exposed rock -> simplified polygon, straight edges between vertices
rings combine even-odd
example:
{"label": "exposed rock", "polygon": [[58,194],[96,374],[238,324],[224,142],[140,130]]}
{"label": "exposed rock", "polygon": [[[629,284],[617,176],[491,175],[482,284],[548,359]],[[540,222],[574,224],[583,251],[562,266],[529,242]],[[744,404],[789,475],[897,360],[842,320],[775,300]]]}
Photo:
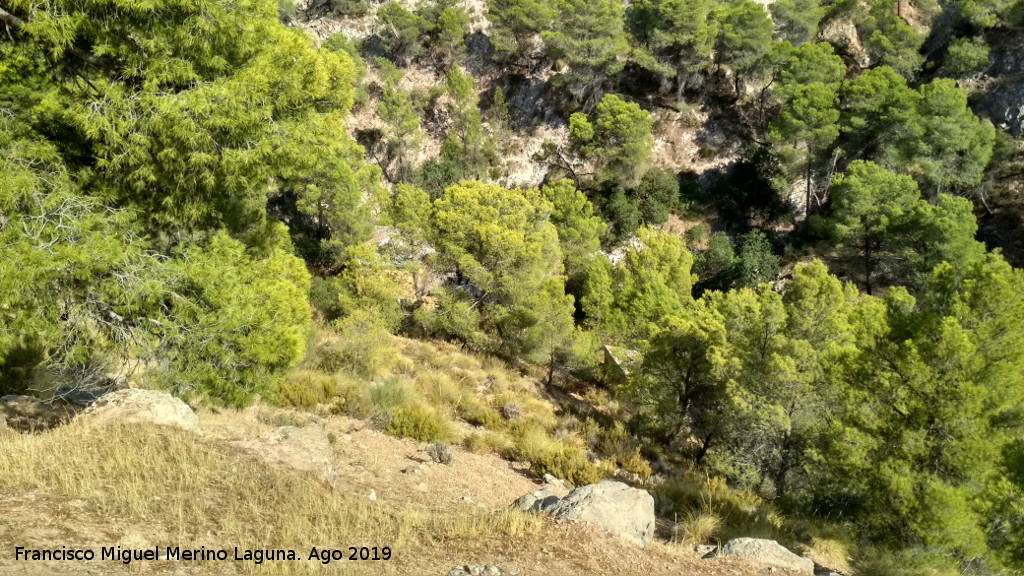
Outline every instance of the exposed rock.
{"label": "exposed rock", "polygon": [[67,386],[59,388],[55,393],[53,398],[63,400],[75,405],[85,407],[89,406],[105,394],[107,390],[91,387],[72,387]]}
{"label": "exposed rock", "polygon": [[845,52],[854,62],[862,68],[868,68],[872,63],[870,57],[864,49],[854,22],[851,18],[837,17],[822,23],[820,35],[821,40],[835,45],[841,52]]}
{"label": "exposed rock", "polygon": [[749,538],[739,538],[728,541],[717,554],[721,556],[734,556],[752,559],[768,565],[795,570],[808,574],[814,574],[814,564],[812,560],[799,556],[772,540]]}
{"label": "exposed rock", "polygon": [[0,398],[0,420],[6,421],[6,426],[20,432],[43,431],[63,424],[74,418],[81,408],[62,400],[44,402],[32,396],[7,395]]}
{"label": "exposed rock", "polygon": [[372,502],[376,502],[378,499],[376,491],[373,489],[371,489],[370,494],[369,492],[368,499]]}
{"label": "exposed rock", "polygon": [[626,537],[645,547],[652,542],[655,527],[654,498],[645,491],[633,488],[619,482],[606,480],[599,483],[576,488],[566,497],[550,508],[551,517],[589,522],[596,524],[609,531]]}
{"label": "exposed rock", "polygon": [[557,478],[550,474],[545,474],[543,477],[544,481],[548,484],[553,491],[564,494],[568,492],[568,488],[563,480]]}
{"label": "exposed rock", "polygon": [[520,497],[513,503],[512,508],[527,512],[543,513],[559,502],[559,497],[547,489],[543,489],[530,493],[526,494]]}
{"label": "exposed rock", "polygon": [[454,567],[448,574],[448,576],[519,576],[515,573],[507,572],[498,566],[494,565],[466,565]]}
{"label": "exposed rock", "polygon": [[271,465],[281,469],[309,473],[332,487],[336,484],[337,474],[333,466],[333,453],[326,433],[321,426],[296,427],[292,426],[282,426],[253,440],[243,440],[236,445]]}
{"label": "exposed rock", "polygon": [[140,389],[123,389],[104,395],[82,412],[81,417],[90,422],[101,424],[118,424],[125,423],[148,424],[177,427],[192,432],[200,433],[198,417],[187,404],[165,392]]}
{"label": "exposed rock", "polygon": [[694,550],[697,555],[702,558],[707,558],[716,553],[717,547],[712,545],[697,545]]}

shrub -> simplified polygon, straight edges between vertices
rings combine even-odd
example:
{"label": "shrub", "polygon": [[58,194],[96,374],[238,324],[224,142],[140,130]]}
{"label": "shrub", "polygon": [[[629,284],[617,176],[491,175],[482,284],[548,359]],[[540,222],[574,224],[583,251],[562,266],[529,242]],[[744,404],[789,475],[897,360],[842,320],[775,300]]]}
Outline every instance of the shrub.
{"label": "shrub", "polygon": [[452,434],[448,423],[434,409],[417,404],[413,404],[408,406],[399,408],[393,411],[391,419],[384,427],[385,432],[394,436],[411,438],[424,442],[445,441],[449,440]]}
{"label": "shrub", "polygon": [[958,38],[951,42],[941,68],[943,74],[953,78],[962,78],[983,70],[989,63],[989,48],[983,38]]}
{"label": "shrub", "polygon": [[345,369],[355,374],[365,377],[371,377],[383,374],[390,370],[399,360],[394,340],[379,315],[374,310],[356,310],[349,316],[337,322],[338,338],[330,347],[329,351],[322,351],[325,369]]}
{"label": "shrub", "polygon": [[485,432],[481,434],[472,433],[465,437],[463,441],[463,446],[469,451],[476,454],[482,454],[491,453],[500,454],[505,453],[511,448],[512,444],[510,440],[503,435],[491,432]]}
{"label": "shrub", "polygon": [[694,546],[711,542],[721,527],[723,522],[721,517],[710,511],[694,511],[686,515],[684,519],[676,524],[673,529],[673,539],[686,546]]}
{"label": "shrub", "polygon": [[633,451],[625,455],[619,454],[616,460],[617,464],[624,470],[637,475],[643,482],[650,478],[652,471],[650,464],[641,456],[639,447],[635,447]]}
{"label": "shrub", "polygon": [[773,539],[778,540],[782,535],[782,517],[774,507],[749,490],[731,490],[721,478],[700,477],[691,473],[674,479],[656,487],[654,492],[662,513],[667,516],[686,517],[693,514],[715,514],[722,520],[716,534],[722,540],[743,536]]}
{"label": "shrub", "polygon": [[612,472],[605,466],[599,467],[593,464],[587,459],[585,450],[579,446],[575,446],[553,439],[541,428],[534,426],[525,426],[515,439],[512,446],[505,451],[506,458],[530,462],[530,473],[539,478],[548,473],[558,478],[566,479],[576,485],[591,484],[599,481]]}
{"label": "shrub", "polygon": [[375,405],[364,383],[353,378],[337,377],[336,379],[339,383],[338,397],[332,407],[332,412],[347,415],[354,418],[361,419],[371,418],[376,412]]}
{"label": "shrub", "polygon": [[519,405],[514,402],[506,402],[502,407],[502,416],[507,420],[513,421],[518,420],[521,416],[521,409]]}
{"label": "shrub", "polygon": [[371,386],[368,391],[370,399],[375,407],[381,411],[389,411],[406,404],[411,400],[412,394],[404,384],[396,379],[392,378],[388,378]]}
{"label": "shrub", "polygon": [[453,458],[451,452],[447,444],[443,442],[438,441],[430,444],[427,449],[427,453],[433,462],[447,465],[452,463]]}
{"label": "shrub", "polygon": [[307,409],[313,408],[318,404],[325,402],[338,394],[338,385],[331,376],[319,372],[303,370],[293,373],[285,380],[279,384],[275,399],[279,405]]}
{"label": "shrub", "polygon": [[485,405],[474,398],[462,403],[458,410],[458,415],[469,424],[476,426],[482,426],[490,430],[502,430],[504,423],[500,414],[495,410]]}

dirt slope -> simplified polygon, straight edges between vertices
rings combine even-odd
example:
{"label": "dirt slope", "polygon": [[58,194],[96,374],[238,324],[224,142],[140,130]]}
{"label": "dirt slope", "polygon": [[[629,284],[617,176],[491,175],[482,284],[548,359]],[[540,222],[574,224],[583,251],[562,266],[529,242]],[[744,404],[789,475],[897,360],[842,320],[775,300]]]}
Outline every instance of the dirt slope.
{"label": "dirt slope", "polygon": [[[572,574],[597,576],[630,575],[727,575],[784,574],[749,562],[726,559],[706,561],[661,540],[646,551],[590,525],[546,520],[538,531],[515,537],[501,537],[466,529],[463,537],[434,538],[431,534],[419,534],[394,549],[394,558],[387,562],[318,564],[302,558],[293,573],[350,574],[442,575],[457,564],[497,564],[515,572],[537,576]],[[378,496],[372,506],[408,516],[440,517],[473,514],[500,514],[515,497],[539,487],[520,466],[491,455],[474,455],[455,447],[452,465],[430,463],[423,444],[396,439],[367,428],[363,422],[333,416],[310,425],[324,426],[333,442],[330,457],[338,474],[333,497],[367,500],[372,489]],[[237,543],[221,541],[215,533],[195,534],[190,526],[175,525],[173,512],[149,518],[144,515],[102,513],[98,504],[37,491],[25,494],[0,494],[0,575],[101,574],[212,574],[274,573],[236,562],[142,562],[126,566],[111,562],[14,562],[14,546],[94,548],[113,545],[141,548],[177,542],[194,546],[231,547]],[[201,413],[204,436],[193,439],[203,450],[224,451],[233,470],[252,466],[252,456],[233,449],[242,440],[251,440],[282,423],[277,415],[268,417],[265,409],[256,408],[243,412]],[[251,530],[260,534],[258,510]],[[287,489],[270,484],[266,490]],[[211,500],[214,516],[219,503]],[[337,547],[346,543],[320,543]],[[110,485],[112,492],[125,487]]]}

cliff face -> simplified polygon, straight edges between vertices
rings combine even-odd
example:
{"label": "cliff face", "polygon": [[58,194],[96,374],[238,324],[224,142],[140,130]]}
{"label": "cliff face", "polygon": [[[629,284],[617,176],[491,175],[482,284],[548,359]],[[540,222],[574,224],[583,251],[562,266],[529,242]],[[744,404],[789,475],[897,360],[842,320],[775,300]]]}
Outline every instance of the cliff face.
{"label": "cliff face", "polygon": [[1024,44],[1024,29],[996,29],[988,32],[985,37],[990,46],[990,64],[980,79],[967,84],[972,93],[972,106],[977,115],[990,119],[996,127],[1019,139],[1024,133],[1024,53],[1021,49]]}

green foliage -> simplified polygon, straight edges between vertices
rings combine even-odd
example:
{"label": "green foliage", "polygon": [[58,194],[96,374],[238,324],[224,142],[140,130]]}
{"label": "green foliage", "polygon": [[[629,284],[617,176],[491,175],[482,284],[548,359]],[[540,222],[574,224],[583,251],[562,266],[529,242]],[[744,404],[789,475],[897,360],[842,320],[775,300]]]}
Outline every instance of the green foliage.
{"label": "green foliage", "polygon": [[968,107],[966,93],[951,79],[937,79],[920,87],[921,98],[918,109],[920,116],[920,141],[911,162],[911,174],[920,180],[926,188],[940,192],[949,192],[968,189],[980,183],[986,167],[991,159],[996,131],[989,120],[979,120]]}
{"label": "green foliage", "polygon": [[679,181],[675,174],[665,170],[655,168],[647,171],[631,194],[635,199],[643,216],[643,220],[646,224],[658,226],[664,224],[670,215],[679,206]]}
{"label": "green foliage", "polygon": [[450,423],[433,409],[414,402],[407,406],[398,408],[393,411],[390,419],[384,428],[384,432],[397,437],[407,437],[422,442],[450,442],[454,435]]}
{"label": "green foliage", "polygon": [[910,278],[913,285],[916,275],[926,274],[939,262],[946,261],[963,271],[970,262],[980,260],[985,252],[983,246],[973,239],[977,229],[972,215],[970,202],[942,195],[937,205],[930,205],[921,199],[915,182],[910,177],[893,174],[874,164],[857,161],[849,166],[846,174],[836,178],[832,191],[833,213],[824,223],[832,237],[842,244],[842,248],[854,263],[853,268],[863,275],[867,293],[871,295],[875,274],[883,269],[894,278]]}
{"label": "green foliage", "polygon": [[580,103],[584,110],[591,110],[602,98],[605,87],[611,78],[623,69],[625,61],[622,57],[629,49],[624,27],[624,9],[621,3],[615,0],[563,0],[557,3],[558,12],[550,28],[541,30],[550,62],[562,60],[568,63],[569,70],[558,77],[559,81],[564,83],[576,102]]}
{"label": "green foliage", "polygon": [[435,201],[432,222],[438,263],[442,269],[452,270],[469,282],[477,294],[467,310],[480,309],[482,326],[485,332],[496,335],[504,353],[549,354],[551,347],[572,327],[572,298],[565,295],[562,259],[557,230],[548,218],[553,207],[537,189],[510,190],[494,185],[466,181],[449,187],[442,198]]}
{"label": "green foliage", "polygon": [[[420,118],[414,109],[407,93],[398,86],[399,74],[394,74],[385,81],[384,91],[378,104],[377,113],[386,126],[381,133],[373,134],[368,145],[371,155],[384,171],[384,175],[392,182],[406,180],[412,169],[410,158],[418,148],[422,134],[420,130]],[[386,61],[381,61],[385,69],[391,64]]]}
{"label": "green foliage", "polygon": [[918,52],[926,37],[917,31],[893,11],[891,0],[874,0],[868,4],[866,13],[858,23],[858,31],[861,38],[865,38],[864,46],[874,61],[892,68],[902,76],[909,79],[913,78],[924,61],[924,57]]}
{"label": "green foliage", "polygon": [[556,12],[551,3],[535,0],[487,0],[487,16],[491,26],[490,40],[500,58],[518,59],[530,54],[535,48],[534,38],[544,30],[550,29]]}
{"label": "green foliage", "polygon": [[434,31],[435,45],[441,57],[449,61],[460,60],[464,59],[466,50],[465,43],[465,38],[469,32],[469,16],[465,9],[459,8],[445,7],[438,16]]}
{"label": "green foliage", "polygon": [[624,316],[629,319],[628,333],[634,337],[642,337],[651,331],[653,325],[666,317],[679,314],[692,303],[692,286],[695,279],[691,274],[693,259],[681,238],[670,233],[644,228],[638,232],[636,243],[627,250],[621,266],[616,270],[618,289],[616,304]]}
{"label": "green foliage", "polygon": [[472,76],[457,66],[453,66],[446,76],[446,88],[451,98],[447,107],[452,124],[441,150],[441,161],[451,167],[451,175],[442,183],[444,188],[456,181],[467,179],[485,179],[490,168],[498,165],[499,161],[492,143],[483,127],[483,119],[478,106],[479,101],[475,83]]}
{"label": "green foliage", "polygon": [[769,9],[775,26],[777,35],[783,40],[791,42],[795,46],[799,46],[807,42],[812,42],[817,35],[819,23],[825,15],[826,9],[819,0],[780,0],[770,5]]}
{"label": "green foliage", "polygon": [[27,128],[0,119],[0,210],[3,220],[0,230],[0,374],[0,388],[16,393],[32,380],[31,371],[39,364],[61,370],[83,365],[95,354],[114,353],[127,354],[138,326],[133,318],[146,315],[140,308],[151,298],[157,298],[157,263],[145,255],[146,243],[133,233],[131,221],[125,213],[106,209],[96,199],[81,195],[53,145],[31,135]]}
{"label": "green foliage", "polygon": [[736,96],[740,97],[741,77],[754,75],[762,64],[772,45],[773,25],[769,15],[761,5],[749,0],[731,0],[717,6],[714,10],[713,17],[718,24],[718,36],[716,42],[716,59],[719,64],[727,64],[733,71]]}
{"label": "green foliage", "polygon": [[956,38],[950,44],[941,66],[941,73],[946,76],[954,78],[963,78],[983,70],[989,65],[989,47],[982,37],[976,38]]}
{"label": "green foliage", "polygon": [[[262,223],[269,187],[290,166],[291,156],[310,145],[330,145],[331,150],[314,161],[336,165],[352,159],[344,155],[345,139],[332,132],[330,141],[323,140],[325,125],[335,129],[353,104],[354,65],[345,54],[316,50],[307,35],[284,29],[277,20],[275,5],[266,2],[237,4],[217,1],[199,4],[183,2],[141,6],[123,2],[113,6],[57,2],[32,10],[24,28],[16,28],[2,49],[5,55],[15,53],[37,55],[39,64],[25,81],[38,87],[31,103],[36,124],[59,144],[71,170],[85,169],[88,192],[115,206],[133,208],[150,231],[168,233],[209,230],[224,226],[239,232]],[[16,12],[30,11],[29,4],[18,1],[9,6]],[[281,61],[293,62],[293,66],[279,68]]]}
{"label": "green foliage", "polygon": [[305,296],[309,289],[309,276],[300,260],[275,247],[262,258],[248,254],[243,245],[220,232],[205,246],[191,246],[180,251],[174,259],[167,261],[161,275],[165,297],[163,318],[157,321],[160,344],[156,352],[166,367],[152,375],[160,384],[180,395],[199,395],[214,403],[243,405],[275,383],[283,371],[298,362],[304,354],[311,313]]}
{"label": "green foliage", "polygon": [[713,4],[706,0],[645,0],[633,4],[627,14],[632,32],[643,46],[634,48],[635,52],[633,57],[639,65],[661,76],[667,81],[676,81],[676,102],[682,102],[687,85],[699,81],[700,75],[708,70],[712,59],[712,50],[716,34],[716,26],[709,18]]}
{"label": "green foliage", "polygon": [[761,284],[774,284],[781,272],[781,259],[773,253],[772,247],[764,233],[759,230],[753,230],[742,237],[740,242],[738,280],[740,286],[755,287]]}
{"label": "green foliage", "polygon": [[331,15],[336,16],[346,16],[355,17],[364,16],[370,12],[370,4],[365,0],[312,0],[306,10],[307,14],[323,16]]}
{"label": "green foliage", "polygon": [[288,24],[294,22],[297,16],[297,9],[294,0],[278,0],[278,16],[282,23]]}
{"label": "green foliage", "polygon": [[394,0],[381,6],[377,11],[378,33],[381,40],[381,45],[391,60],[404,65],[421,53],[424,47],[423,37],[432,29],[432,23],[418,14],[411,12]]}
{"label": "green foliage", "polygon": [[310,409],[335,397],[338,393],[338,385],[331,376],[319,372],[309,371],[298,371],[290,375],[279,384],[274,398],[279,405],[305,409]]}
{"label": "green foliage", "polygon": [[897,262],[906,260],[908,256],[904,252],[910,249],[904,235],[910,232],[907,228],[913,211],[920,198],[916,183],[910,177],[893,174],[874,164],[857,161],[849,166],[846,174],[837,176],[833,183],[832,194],[833,213],[829,221],[831,234],[851,252],[859,262],[857,269],[862,273],[868,294],[872,294],[872,280],[881,263],[890,260]]}
{"label": "green foliage", "polygon": [[581,274],[600,247],[601,238],[604,236],[607,226],[600,218],[594,215],[593,207],[585,195],[576,189],[571,181],[563,179],[544,185],[541,189],[542,196],[552,204],[550,220],[557,230],[566,272],[570,279],[576,278]]}
{"label": "green foliage", "polygon": [[403,235],[413,248],[417,248],[425,242],[429,232],[429,220],[432,207],[429,195],[421,189],[409,184],[399,184],[395,189],[394,198],[391,204],[391,218],[394,225]]}
{"label": "green foliage", "polygon": [[413,398],[411,391],[399,380],[392,378],[388,378],[371,385],[368,390],[369,396],[376,408],[382,412],[386,412],[410,404]]}
{"label": "green foliage", "polygon": [[592,118],[576,113],[570,119],[570,142],[574,150],[582,157],[594,163],[594,179],[600,183],[634,186],[644,173],[654,145],[651,133],[653,122],[648,113],[635,104],[626,102],[614,95],[609,94],[602,98]]}
{"label": "green foliage", "polygon": [[607,472],[587,460],[585,451],[581,446],[569,444],[551,439],[543,429],[527,426],[514,440],[513,445],[505,455],[516,460],[531,462],[530,473],[538,479],[549,473],[557,478],[568,480],[576,485],[584,485],[596,483],[606,476]]}
{"label": "green foliage", "polygon": [[848,501],[858,502],[865,529],[875,537],[902,544],[914,541],[968,558],[978,558],[987,551],[984,485],[996,473],[1001,452],[1019,434],[1022,397],[1018,364],[1022,335],[1010,318],[1019,313],[1021,275],[995,254],[959,273],[949,264],[938,265],[916,299],[902,289],[889,290],[883,303],[872,305],[872,332],[864,346],[844,359],[836,376],[844,397],[836,407],[839,425],[830,430],[830,480],[839,482]]}
{"label": "green foliage", "polygon": [[356,309],[348,316],[336,322],[337,338],[332,344],[334,358],[333,362],[337,367],[363,377],[372,377],[385,374],[394,366],[398,359],[392,336],[384,319],[380,317],[379,313],[372,309]]}

